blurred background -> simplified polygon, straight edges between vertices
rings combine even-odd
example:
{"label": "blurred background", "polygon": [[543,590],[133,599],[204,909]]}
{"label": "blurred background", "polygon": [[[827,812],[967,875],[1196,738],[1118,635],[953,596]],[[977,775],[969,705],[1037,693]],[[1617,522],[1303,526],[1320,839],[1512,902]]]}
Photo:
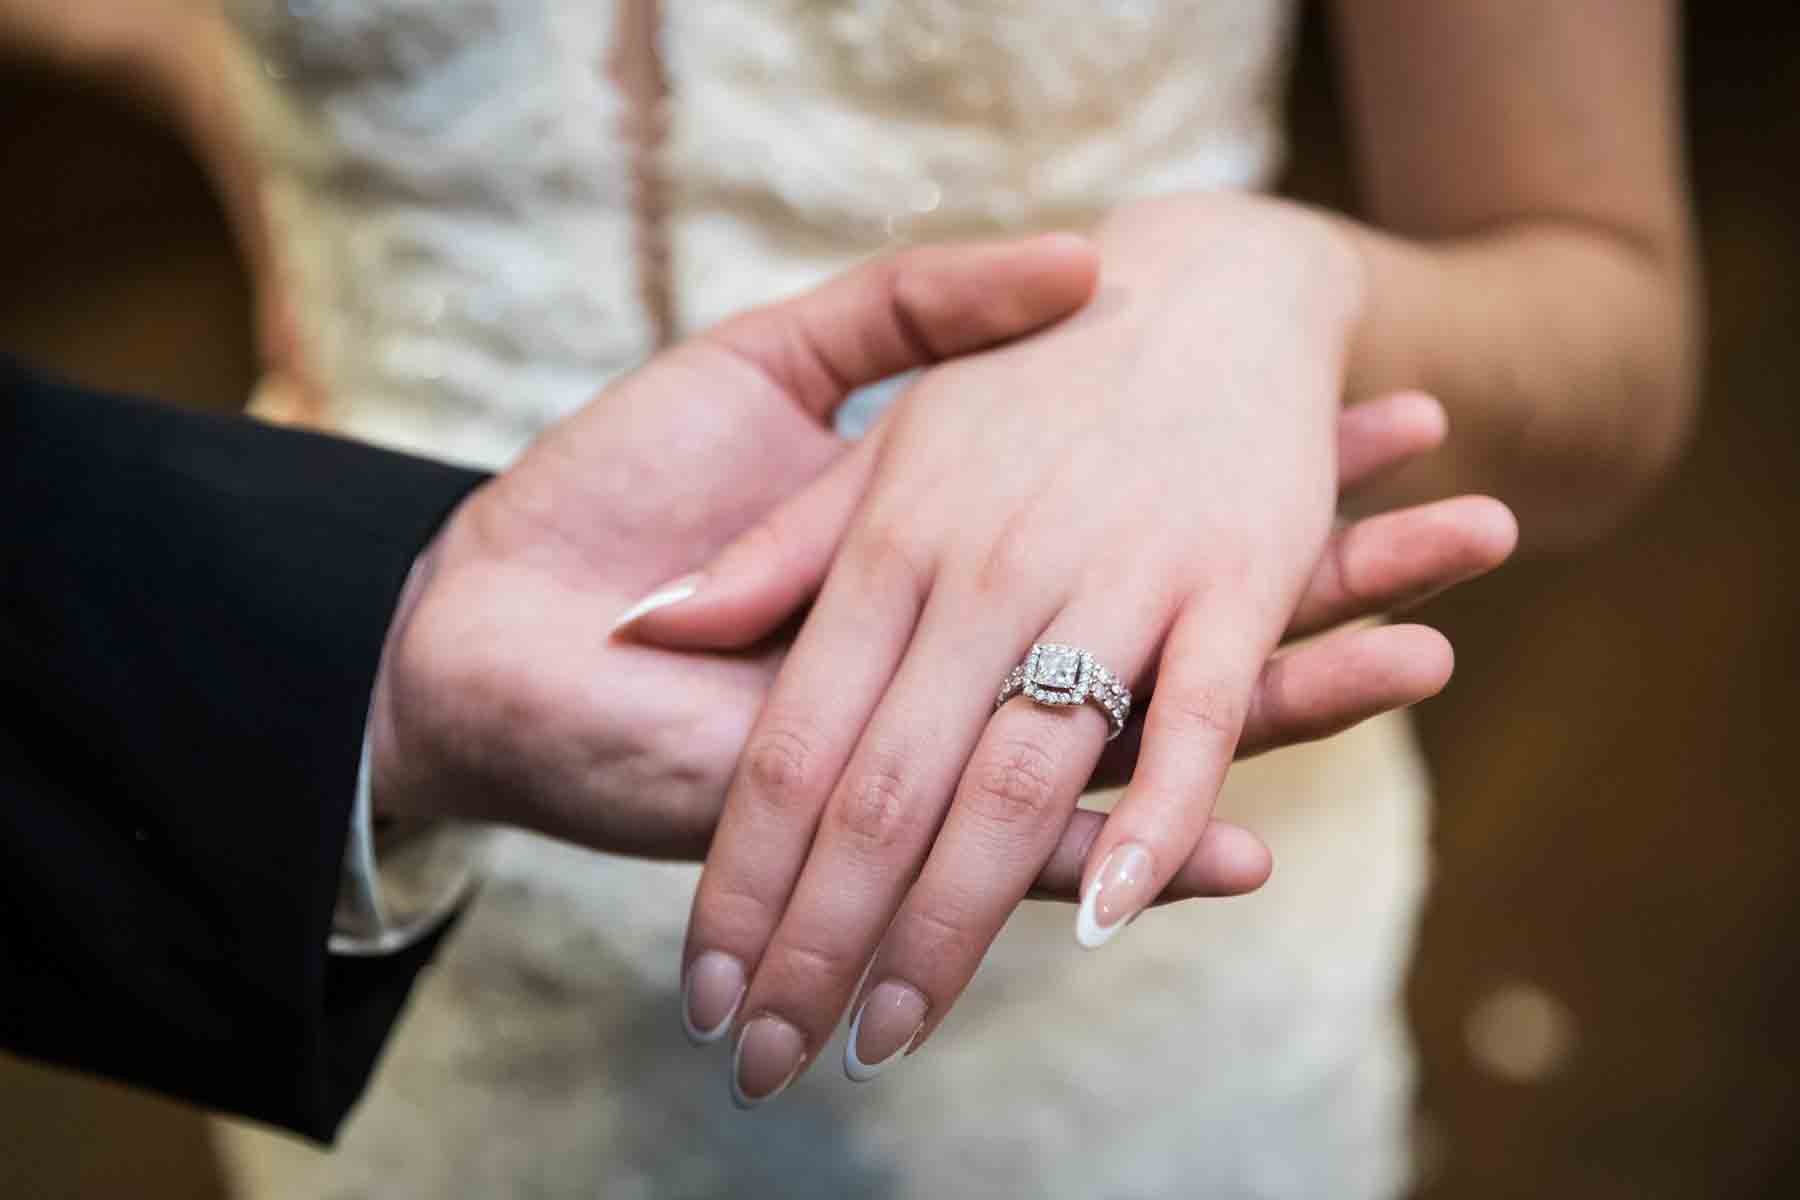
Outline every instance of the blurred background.
{"label": "blurred background", "polygon": [[[1419,715],[1439,784],[1436,882],[1410,987],[1425,1066],[1421,1099],[1422,1197],[1745,1198],[1800,1194],[1800,790],[1787,775],[1800,711],[1800,213],[1800,5],[1688,5],[1690,146],[1710,301],[1710,369],[1701,428],[1683,468],[1626,529],[1580,558],[1521,563],[1429,610],[1458,646],[1457,680]],[[91,383],[153,394],[214,410],[240,409],[257,374],[248,285],[218,200],[172,133],[145,117],[129,90],[78,82],[0,50],[0,349]],[[0,1056],[0,1197],[224,1197],[202,1117],[177,1105]],[[1294,82],[1294,194],[1354,208],[1320,15],[1309,6]]]}

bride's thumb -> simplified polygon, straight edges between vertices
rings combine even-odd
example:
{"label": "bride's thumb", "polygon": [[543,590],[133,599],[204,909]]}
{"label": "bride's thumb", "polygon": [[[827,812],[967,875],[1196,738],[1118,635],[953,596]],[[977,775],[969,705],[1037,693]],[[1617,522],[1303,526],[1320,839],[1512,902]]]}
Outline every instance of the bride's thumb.
{"label": "bride's thumb", "polygon": [[820,589],[873,468],[874,456],[866,443],[844,455],[821,476],[736,537],[700,569],[659,586],[616,617],[611,636],[677,649],[737,649],[755,644],[785,625]]}

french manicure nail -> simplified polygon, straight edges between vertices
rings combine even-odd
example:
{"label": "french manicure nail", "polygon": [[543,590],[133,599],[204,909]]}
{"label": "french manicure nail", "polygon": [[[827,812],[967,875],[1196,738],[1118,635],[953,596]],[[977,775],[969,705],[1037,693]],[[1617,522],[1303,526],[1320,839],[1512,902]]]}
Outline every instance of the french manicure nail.
{"label": "french manicure nail", "polygon": [[730,1081],[732,1098],[739,1108],[748,1109],[775,1097],[791,1083],[805,1061],[805,1040],[797,1029],[778,1017],[760,1015],[745,1026],[737,1042]]}
{"label": "french manicure nail", "polygon": [[1091,949],[1104,945],[1152,900],[1153,866],[1149,852],[1138,843],[1127,843],[1114,848],[1107,856],[1083,897],[1077,916],[1076,939],[1083,947]]}
{"label": "french manicure nail", "polygon": [[700,573],[693,573],[668,582],[640,599],[616,619],[610,632],[616,634],[650,613],[691,598],[698,590],[703,577]]}
{"label": "french manicure nail", "polygon": [[844,1071],[851,1080],[866,1083],[907,1052],[923,1028],[928,1006],[923,996],[911,986],[888,979],[875,987],[854,1016],[845,1049]]}
{"label": "french manicure nail", "polygon": [[746,977],[743,965],[735,958],[720,951],[707,951],[698,956],[689,968],[684,987],[683,1018],[685,1031],[691,1043],[698,1045],[714,1042],[724,1035],[737,1011],[746,990]]}

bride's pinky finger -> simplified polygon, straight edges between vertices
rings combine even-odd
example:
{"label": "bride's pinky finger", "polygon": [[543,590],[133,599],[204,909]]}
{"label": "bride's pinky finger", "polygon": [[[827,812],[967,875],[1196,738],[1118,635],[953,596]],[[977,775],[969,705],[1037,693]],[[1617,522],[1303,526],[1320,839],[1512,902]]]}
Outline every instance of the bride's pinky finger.
{"label": "bride's pinky finger", "polygon": [[[1507,506],[1489,497],[1465,496],[1385,513],[1340,526],[1332,533],[1284,635],[1294,639],[1373,615],[1402,609],[1502,565],[1517,545],[1518,525]],[[1288,661],[1272,675],[1266,666],[1257,688],[1260,696],[1273,681],[1291,688],[1297,696],[1329,695],[1342,707],[1254,704],[1239,754],[1254,753],[1336,732],[1384,710],[1429,698],[1445,681],[1413,694],[1428,683],[1432,663],[1442,662],[1446,680],[1449,662],[1447,645],[1440,652],[1409,635],[1367,629],[1340,641],[1338,635],[1312,646],[1289,651],[1268,665]],[[1093,782],[1098,787],[1127,782],[1142,746],[1142,724],[1135,721],[1105,750]],[[1282,723],[1287,714],[1306,712],[1306,725],[1290,729]],[[1374,671],[1359,686],[1352,664]]]}
{"label": "bride's pinky finger", "polygon": [[1380,625],[1345,629],[1280,653],[1265,664],[1254,690],[1237,750],[1239,759],[1289,745],[1328,737],[1381,713],[1410,706],[1438,694],[1449,681],[1455,664],[1451,644],[1438,631],[1422,625]]}

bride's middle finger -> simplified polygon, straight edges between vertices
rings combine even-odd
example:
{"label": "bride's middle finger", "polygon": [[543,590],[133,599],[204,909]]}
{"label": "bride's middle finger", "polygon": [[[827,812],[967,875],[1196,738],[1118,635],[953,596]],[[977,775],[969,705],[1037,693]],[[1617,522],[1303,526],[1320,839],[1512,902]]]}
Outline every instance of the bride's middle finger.
{"label": "bride's middle finger", "polygon": [[[816,813],[790,813],[791,836],[808,848],[766,945],[738,947],[753,968],[737,1021],[737,1043],[732,1068],[733,1097],[742,1104],[764,1101],[787,1085],[828,1039],[862,973],[929,848],[958,777],[991,708],[997,683],[1061,601],[1053,578],[1040,587],[988,595],[968,574],[946,568],[937,575],[916,626],[896,632],[908,644],[903,657],[873,696],[836,696],[824,688],[793,699],[812,705],[874,711],[850,738],[854,748],[817,747],[816,760],[843,764]],[[802,639],[784,670],[809,678],[830,677],[832,661],[854,660],[868,652],[850,626],[838,625],[848,636],[826,641]],[[707,870],[731,875],[736,858],[754,849],[718,841]],[[716,924],[706,904],[719,898],[704,886],[693,917],[696,932]],[[885,644],[896,630],[870,626],[863,634]]]}

